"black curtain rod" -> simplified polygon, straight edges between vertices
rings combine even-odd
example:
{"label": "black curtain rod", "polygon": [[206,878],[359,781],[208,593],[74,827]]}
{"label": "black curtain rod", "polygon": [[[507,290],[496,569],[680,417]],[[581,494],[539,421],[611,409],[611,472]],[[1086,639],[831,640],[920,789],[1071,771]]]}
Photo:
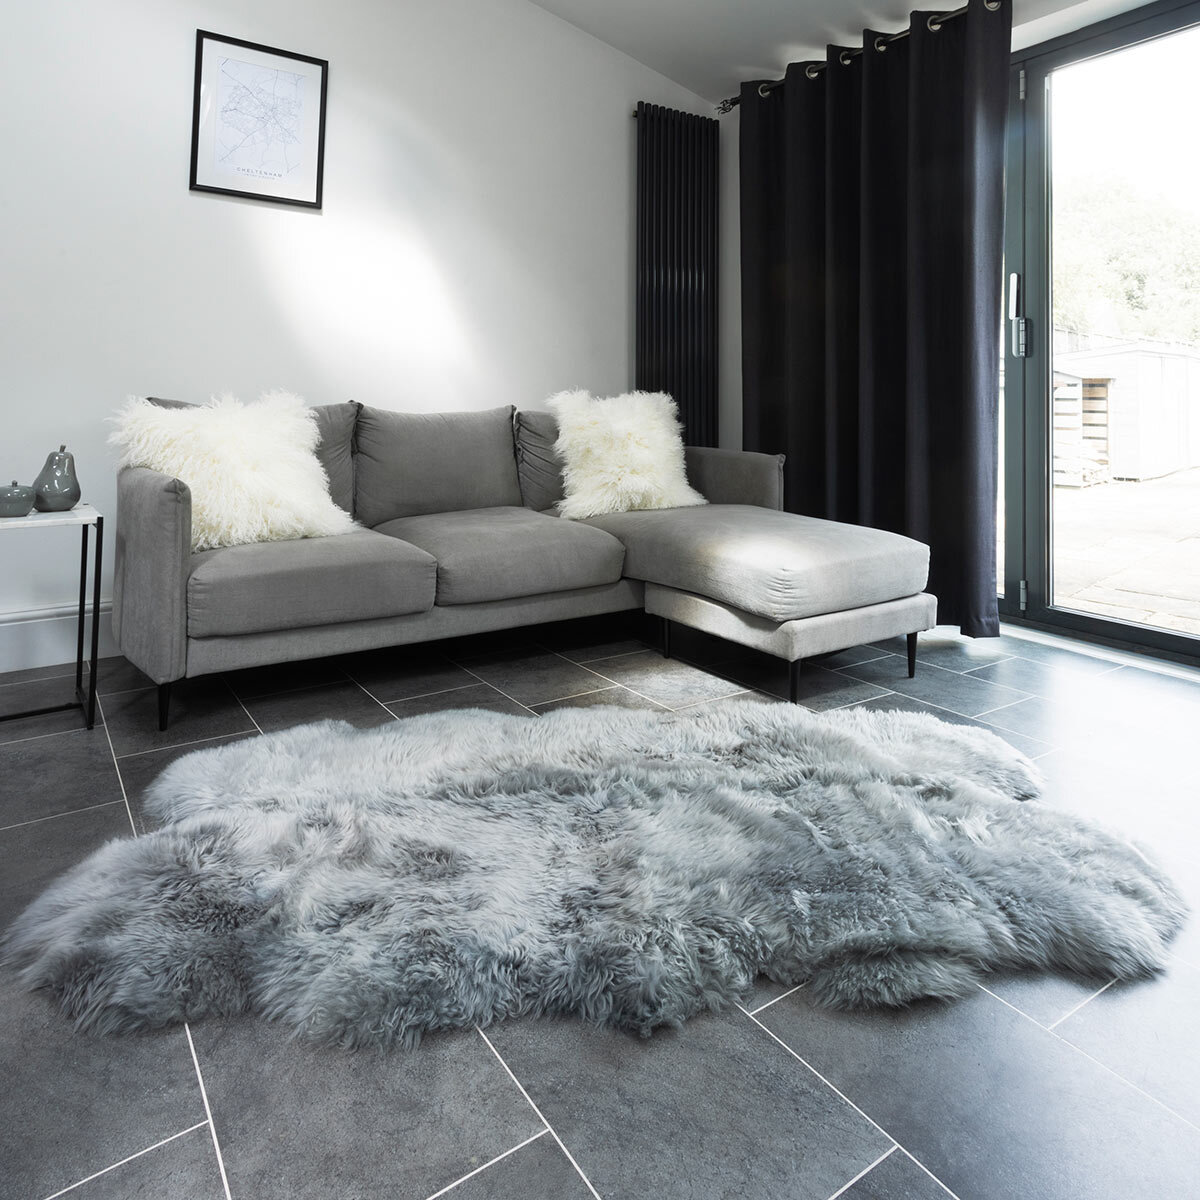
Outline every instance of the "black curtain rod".
{"label": "black curtain rod", "polygon": [[[926,22],[930,32],[937,32],[943,23],[966,14],[970,5],[964,5],[958,9],[947,12],[930,14]],[[873,44],[876,51],[883,52],[889,44],[909,36],[910,30],[906,29],[893,34],[876,36]],[[740,103],[740,95],[722,100],[716,107],[717,114],[725,115]],[[851,60],[863,53],[862,47],[842,50],[837,59],[843,65],[848,65]],[[812,80],[826,68],[828,62],[811,62],[805,68],[805,75]],[[759,94],[764,97],[784,83],[782,79],[759,84]],[[993,12],[1000,7],[1002,0],[985,0],[985,7]]]}

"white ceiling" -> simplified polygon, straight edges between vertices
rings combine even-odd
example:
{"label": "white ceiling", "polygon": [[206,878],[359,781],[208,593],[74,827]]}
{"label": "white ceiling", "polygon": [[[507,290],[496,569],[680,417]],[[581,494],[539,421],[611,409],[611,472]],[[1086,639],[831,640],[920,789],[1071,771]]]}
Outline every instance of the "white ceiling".
{"label": "white ceiling", "polygon": [[[824,56],[826,43],[858,45],[864,27],[891,32],[907,26],[912,0],[532,0],[543,8],[713,102],[736,93],[742,80],[779,76],[788,62]],[[1021,49],[1143,4],[1146,0],[1014,0],[1014,49]],[[921,6],[936,11],[935,3]]]}

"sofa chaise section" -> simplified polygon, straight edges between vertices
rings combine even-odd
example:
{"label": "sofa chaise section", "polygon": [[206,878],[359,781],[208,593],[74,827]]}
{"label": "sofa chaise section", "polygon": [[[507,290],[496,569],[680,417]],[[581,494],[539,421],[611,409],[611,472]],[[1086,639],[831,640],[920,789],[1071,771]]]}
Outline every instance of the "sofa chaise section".
{"label": "sofa chaise section", "polygon": [[645,609],[663,620],[663,653],[670,654],[670,622],[677,622],[766,652],[789,662],[789,696],[797,700],[802,662],[806,658],[901,634],[908,638],[908,672],[915,674],[916,634],[936,624],[936,599],[923,591],[928,576],[929,550],[924,544],[887,531],[848,525],[752,505],[712,503],[690,508],[619,513],[592,518],[586,522],[619,537],[626,549],[625,574],[646,583]]}
{"label": "sofa chaise section", "polygon": [[645,582],[702,595],[780,623],[865,606],[919,593],[928,579],[929,547],[905,537],[867,527],[853,526],[756,506],[712,503],[704,506],[662,510],[624,512],[589,518],[587,523],[615,535],[626,547],[626,573]]}

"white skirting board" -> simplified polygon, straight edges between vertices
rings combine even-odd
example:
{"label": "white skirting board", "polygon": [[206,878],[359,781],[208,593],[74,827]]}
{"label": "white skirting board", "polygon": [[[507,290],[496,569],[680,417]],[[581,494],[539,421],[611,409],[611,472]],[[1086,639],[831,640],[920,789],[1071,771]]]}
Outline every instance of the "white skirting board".
{"label": "white skirting board", "polygon": [[[45,609],[0,614],[0,673],[74,662],[76,658],[78,609],[74,604]],[[101,601],[99,654],[102,658],[118,654],[111,627],[111,601]],[[91,635],[89,602],[88,619],[85,623],[84,661],[90,657]]]}

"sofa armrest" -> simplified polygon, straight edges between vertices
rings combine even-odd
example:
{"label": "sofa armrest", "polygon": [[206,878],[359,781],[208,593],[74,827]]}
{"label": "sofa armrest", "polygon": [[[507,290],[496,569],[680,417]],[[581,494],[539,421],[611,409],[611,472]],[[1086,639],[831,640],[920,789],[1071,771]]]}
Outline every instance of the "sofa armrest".
{"label": "sofa armrest", "polygon": [[685,448],[685,460],[688,480],[710,503],[754,505],[774,509],[783,509],[783,470],[784,456],[754,452],[690,446]]}
{"label": "sofa armrest", "polygon": [[126,468],[119,473],[113,601],[113,630],[119,649],[130,661],[157,683],[168,683],[185,675],[187,626],[186,588],[191,554],[191,492],[181,480],[144,468]]}

